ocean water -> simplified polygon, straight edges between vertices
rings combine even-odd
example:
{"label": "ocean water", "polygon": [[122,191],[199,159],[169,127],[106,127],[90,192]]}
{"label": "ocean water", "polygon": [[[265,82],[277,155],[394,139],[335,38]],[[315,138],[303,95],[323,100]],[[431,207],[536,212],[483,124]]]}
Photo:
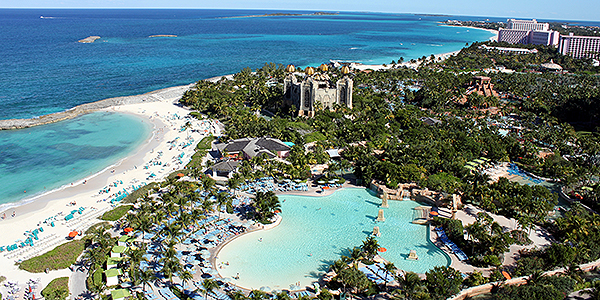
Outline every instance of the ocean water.
{"label": "ocean water", "polygon": [[[291,284],[300,281],[302,286],[308,285],[326,272],[329,266],[342,255],[348,255],[348,249],[360,245],[372,233],[374,225],[380,227],[381,237],[377,238],[379,244],[388,250],[380,255],[385,259],[394,263],[396,267],[403,270],[424,273],[436,266],[446,266],[450,264],[449,257],[427,239],[427,226],[412,224],[414,208],[421,205],[413,201],[389,201],[389,208],[384,208],[385,222],[375,222],[382,201],[366,189],[351,188],[338,190],[334,194],[324,197],[280,196],[282,211],[282,222],[276,227],[267,231],[258,231],[241,236],[227,244],[218,255],[217,265],[229,264],[218,270],[223,277],[234,277],[239,273],[240,279],[232,282],[247,288],[258,289],[263,286],[268,286],[274,289],[289,289]],[[410,250],[415,250],[419,258],[417,261],[407,259]]]}
{"label": "ocean water", "polygon": [[[0,9],[0,25],[3,37],[0,41],[0,105],[0,119],[31,117],[64,110],[80,104],[117,96],[137,94],[171,86],[186,84],[210,77],[234,73],[245,67],[257,68],[268,62],[302,66],[317,65],[332,59],[374,63],[388,63],[401,57],[407,59],[458,50],[468,42],[488,39],[492,34],[482,30],[441,26],[437,22],[448,18],[397,14],[342,13],[331,16],[272,17],[250,18],[225,18],[265,13],[265,11],[209,10],[102,10]],[[102,36],[95,43],[87,44],[76,42],[88,36]],[[174,34],[176,38],[162,37],[148,38],[158,34]]]}
{"label": "ocean water", "polygon": [[[269,11],[231,10],[106,10],[0,9],[0,27],[2,31],[0,48],[0,119],[27,118],[62,111],[78,105],[112,97],[139,94],[162,88],[194,82],[201,79],[233,73],[246,67],[259,68],[266,62],[303,66],[324,64],[331,59],[368,63],[388,63],[401,57],[407,59],[459,50],[466,43],[488,39],[491,35],[488,31],[442,26],[437,23],[448,18],[405,14],[342,13],[329,16],[310,16],[246,18],[241,16],[269,13]],[[146,135],[140,127],[138,133],[123,130],[123,124],[109,121],[102,123],[103,130],[94,131],[93,123],[116,116],[91,117],[86,116],[78,119],[24,130],[0,132],[0,179],[4,186],[0,191],[0,203],[13,202],[78,179],[104,168],[130,152]],[[117,134],[123,134],[124,143],[95,145],[96,140],[108,142]],[[90,44],[77,43],[81,39],[96,35],[102,38]],[[68,145],[76,139],[78,147],[61,149],[60,145]],[[104,157],[105,152],[95,147],[110,147],[111,155]],[[45,159],[43,150],[55,154],[57,158]],[[156,34],[172,34],[178,37],[148,37]],[[135,119],[124,117],[132,128]],[[27,136],[41,138],[27,140]],[[52,144],[58,148],[47,148]]]}
{"label": "ocean water", "polygon": [[25,198],[31,198],[62,186],[68,185],[76,179],[81,179],[96,173],[113,164],[137,148],[150,137],[152,126],[149,122],[145,122],[136,116],[119,113],[97,112],[61,122],[32,128],[10,131],[0,131],[0,181],[2,185],[0,192],[0,211],[9,204]]}

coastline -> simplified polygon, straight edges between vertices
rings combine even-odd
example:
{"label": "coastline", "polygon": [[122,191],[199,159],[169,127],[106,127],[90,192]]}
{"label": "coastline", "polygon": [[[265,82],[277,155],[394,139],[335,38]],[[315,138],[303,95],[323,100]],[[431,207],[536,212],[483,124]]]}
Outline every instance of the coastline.
{"label": "coastline", "polygon": [[[143,122],[150,122],[153,127],[148,139],[124,158],[97,173],[81,179],[68,186],[59,188],[27,200],[27,203],[16,202],[14,207],[0,214],[6,213],[5,219],[0,220],[0,229],[3,233],[0,239],[0,247],[19,243],[27,238],[26,231],[42,227],[44,232],[39,233],[39,240],[34,241],[34,246],[26,246],[9,252],[3,251],[0,256],[0,275],[6,276],[13,280],[24,282],[33,276],[40,277],[45,285],[54,278],[61,270],[47,274],[34,274],[18,269],[17,261],[42,254],[67,241],[66,236],[71,230],[81,232],[100,221],[98,217],[115,206],[110,200],[116,198],[117,193],[126,188],[130,191],[131,187],[161,180],[174,170],[183,168],[192,157],[196,144],[205,136],[211,134],[220,135],[219,127],[212,121],[183,117],[188,115],[189,109],[175,105],[182,94],[173,93],[168,97],[164,97],[158,101],[139,103],[132,103],[100,110],[109,112],[133,114],[143,118]],[[106,186],[119,181],[119,186],[108,193],[100,193]],[[73,219],[65,222],[65,215],[80,208],[84,208],[81,214],[75,213]],[[180,130],[187,121],[192,123],[192,130]],[[53,218],[54,227],[50,223],[49,218]],[[159,160],[162,164],[150,164]],[[11,218],[13,211],[17,215]]]}
{"label": "coastline", "polygon": [[[32,276],[40,277],[44,285],[61,274],[70,274],[69,270],[52,271],[47,274],[32,274],[17,268],[17,261],[42,254],[67,241],[66,234],[72,230],[81,231],[101,221],[97,218],[114,206],[109,201],[105,201],[107,194],[99,194],[99,190],[116,181],[121,181],[126,186],[159,181],[172,170],[170,163],[175,164],[175,156],[184,152],[183,162],[179,164],[181,168],[189,161],[197,143],[204,136],[209,134],[220,135],[220,128],[215,122],[195,120],[193,122],[209,122],[209,132],[196,132],[192,146],[186,149],[173,148],[168,142],[183,137],[188,133],[179,130],[187,120],[174,119],[172,115],[186,116],[190,109],[176,105],[183,93],[195,85],[193,84],[166,88],[139,95],[111,98],[79,105],[66,111],[29,119],[0,120],[0,130],[31,127],[60,121],[97,111],[103,111],[134,114],[153,124],[153,129],[148,140],[126,157],[100,171],[85,178],[80,179],[71,186],[64,186],[18,202],[13,202],[10,209],[2,208],[1,215],[6,212],[6,219],[0,219],[0,229],[4,232],[0,241],[0,246],[12,245],[27,238],[25,231],[41,227],[45,229],[35,247],[26,246],[8,253],[4,251],[0,257],[0,275],[10,275],[10,279],[24,282]],[[145,169],[141,168],[143,164],[160,159],[159,153],[165,153],[165,158],[173,157],[169,163],[169,170],[155,166]],[[77,213],[74,220],[64,221],[65,214],[80,207],[86,208],[81,216]],[[224,75],[205,79],[214,83],[224,77],[230,78],[234,75]],[[55,217],[55,227],[43,221]],[[325,196],[335,191],[331,190],[320,194],[313,193],[313,196]],[[459,51],[435,55],[444,58]],[[356,65],[384,69],[383,65]],[[158,175],[151,180],[147,179],[150,173]],[[10,217],[13,210],[17,216]],[[73,201],[76,205],[70,206]]]}

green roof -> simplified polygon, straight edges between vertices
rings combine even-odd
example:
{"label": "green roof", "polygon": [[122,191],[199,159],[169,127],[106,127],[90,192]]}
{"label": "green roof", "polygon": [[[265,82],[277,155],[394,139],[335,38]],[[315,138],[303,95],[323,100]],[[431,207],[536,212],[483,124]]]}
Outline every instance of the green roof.
{"label": "green roof", "polygon": [[124,259],[125,258],[119,257],[108,257],[107,259],[107,263],[108,265],[112,265],[116,264]]}
{"label": "green roof", "polygon": [[112,252],[117,253],[124,253],[126,251],[127,247],[121,246],[115,246],[112,248]]}
{"label": "green roof", "polygon": [[121,269],[110,269],[105,271],[106,277],[114,277],[120,275],[122,275],[122,273]]}
{"label": "green roof", "polygon": [[119,299],[131,296],[131,293],[126,289],[119,289],[111,291],[111,295],[113,299]]}
{"label": "green roof", "polygon": [[124,235],[120,237],[118,241],[121,242],[130,242],[136,240],[134,239],[136,238],[132,237],[126,235]]}

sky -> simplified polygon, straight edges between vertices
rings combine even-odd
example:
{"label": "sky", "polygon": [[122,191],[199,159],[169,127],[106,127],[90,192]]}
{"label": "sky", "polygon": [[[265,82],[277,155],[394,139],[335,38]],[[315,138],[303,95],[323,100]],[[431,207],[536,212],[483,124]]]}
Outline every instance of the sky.
{"label": "sky", "polygon": [[495,0],[378,0],[246,0],[121,0],[0,0],[0,8],[186,8],[209,9],[253,9],[327,11],[350,11],[373,12],[443,14],[451,15],[501,17],[514,18],[530,18],[560,20],[577,20],[600,21],[600,1],[596,0]]}

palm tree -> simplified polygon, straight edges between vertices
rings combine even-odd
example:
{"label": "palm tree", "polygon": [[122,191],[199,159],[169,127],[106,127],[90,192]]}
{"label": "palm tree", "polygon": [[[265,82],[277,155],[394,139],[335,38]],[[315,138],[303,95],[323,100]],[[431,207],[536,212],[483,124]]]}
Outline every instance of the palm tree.
{"label": "palm tree", "polygon": [[252,300],[263,300],[268,299],[268,295],[264,292],[259,290],[252,290],[250,294],[249,295],[249,299]]}
{"label": "palm tree", "polygon": [[227,293],[228,296],[233,300],[244,300],[248,299],[242,291],[238,290],[234,290]]}
{"label": "palm tree", "polygon": [[257,215],[257,219],[261,222],[267,224],[274,215],[276,210],[280,210],[280,202],[278,198],[274,192],[270,191],[266,192],[257,192],[253,204],[255,210]]}
{"label": "palm tree", "polygon": [[230,195],[226,192],[221,192],[216,194],[216,202],[218,214],[218,218],[220,219],[220,215],[222,208],[223,205],[227,205],[231,200],[231,199]]}
{"label": "palm tree", "polygon": [[370,260],[372,260],[375,256],[380,246],[375,238],[371,236],[370,236],[364,241],[363,242],[363,246],[362,244],[361,249],[364,253],[366,258]]}
{"label": "palm tree", "polygon": [[145,288],[148,283],[153,280],[157,278],[156,277],[154,273],[151,269],[146,269],[148,270],[141,270],[138,277],[140,282],[142,285],[142,289],[145,293]]}
{"label": "palm tree", "polygon": [[219,287],[218,283],[215,280],[211,279],[205,279],[202,283],[202,285],[205,291],[205,296],[206,300],[209,293],[212,293],[213,290]]}
{"label": "palm tree", "polygon": [[146,253],[145,244],[142,248],[138,248],[134,250],[130,249],[128,252],[130,268],[130,274],[133,278],[136,285],[139,278],[139,277],[133,275],[135,274],[139,275],[139,272],[136,272],[139,268],[141,261],[146,261],[147,259],[143,257]]}
{"label": "palm tree", "polygon": [[184,269],[178,272],[179,277],[182,281],[183,282],[183,286],[185,287],[187,283],[193,279],[193,274],[189,271]]}
{"label": "palm tree", "polygon": [[384,285],[387,290],[388,277],[390,274],[395,272],[396,270],[396,269],[395,265],[391,262],[387,262],[384,266],[384,270],[386,271],[386,275],[384,279],[385,281]]}

